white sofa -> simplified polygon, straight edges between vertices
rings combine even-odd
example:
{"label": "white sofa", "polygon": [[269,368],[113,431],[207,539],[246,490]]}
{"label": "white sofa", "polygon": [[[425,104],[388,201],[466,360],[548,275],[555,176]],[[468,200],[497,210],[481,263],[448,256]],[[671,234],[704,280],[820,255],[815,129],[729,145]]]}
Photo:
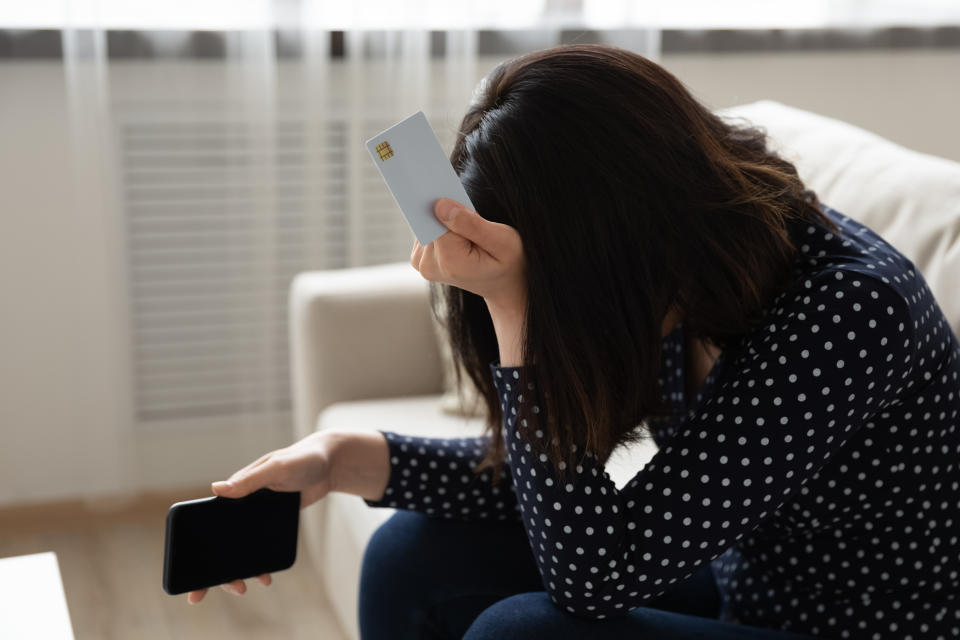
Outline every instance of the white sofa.
{"label": "white sofa", "polygon": [[[439,346],[427,302],[427,281],[407,262],[370,267],[301,273],[291,283],[290,328],[296,438],[318,428],[382,428],[410,434],[452,437],[481,434],[482,420],[455,416],[441,411],[444,376]],[[768,100],[723,110],[724,115],[742,116],[767,129],[774,147],[797,165],[800,176],[830,206],[868,224],[910,257],[925,276],[956,331],[960,332],[960,164],[908,150],[850,125]],[[361,555],[372,533],[395,510],[368,508],[360,497],[335,493],[303,512],[303,534],[346,636],[359,639],[356,609]],[[616,452],[607,468],[618,487],[622,487],[656,451],[651,445]]]}

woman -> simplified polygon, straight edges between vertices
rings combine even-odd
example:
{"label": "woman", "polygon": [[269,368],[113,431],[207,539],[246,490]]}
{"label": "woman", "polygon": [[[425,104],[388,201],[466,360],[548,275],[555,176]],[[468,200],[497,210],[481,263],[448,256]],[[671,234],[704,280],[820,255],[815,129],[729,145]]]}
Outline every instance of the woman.
{"label": "woman", "polygon": [[[453,353],[487,403],[489,434],[475,438],[422,438],[386,431],[320,433],[264,457],[213,488],[219,495],[238,496],[263,486],[305,490],[304,505],[335,489],[363,496],[368,505],[400,508],[376,532],[365,551],[359,608],[363,638],[937,638],[960,634],[957,570],[960,473],[955,462],[960,446],[960,345],[915,266],[871,230],[824,205],[800,181],[793,165],[768,150],[762,130],[720,119],[695,100],[675,77],[647,59],[615,47],[571,44],[505,61],[485,77],[463,121],[451,158],[478,212],[441,198],[435,213],[451,231],[424,247],[415,242],[410,263],[430,282],[435,313],[442,299]],[[653,459],[619,490],[603,469],[612,450],[648,435],[660,446]]]}

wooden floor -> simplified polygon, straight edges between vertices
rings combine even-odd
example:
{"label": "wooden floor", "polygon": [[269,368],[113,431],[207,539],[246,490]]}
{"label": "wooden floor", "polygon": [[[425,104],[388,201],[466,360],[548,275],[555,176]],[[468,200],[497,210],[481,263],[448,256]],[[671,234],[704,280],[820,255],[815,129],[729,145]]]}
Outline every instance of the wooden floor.
{"label": "wooden floor", "polygon": [[76,640],[230,638],[274,638],[344,640],[301,537],[296,564],[292,569],[273,575],[273,585],[266,587],[256,581],[248,581],[248,592],[240,597],[214,588],[196,606],[188,603],[185,595],[168,596],[161,586],[165,516],[172,502],[210,495],[207,488],[173,497],[153,495],[122,503],[62,503],[0,510],[0,557],[50,551],[56,551]]}

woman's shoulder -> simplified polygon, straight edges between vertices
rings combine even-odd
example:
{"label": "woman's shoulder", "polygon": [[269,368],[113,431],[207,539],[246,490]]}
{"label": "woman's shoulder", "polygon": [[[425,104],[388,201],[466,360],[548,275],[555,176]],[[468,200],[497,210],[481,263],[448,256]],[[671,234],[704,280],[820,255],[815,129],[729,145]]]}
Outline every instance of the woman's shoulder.
{"label": "woman's shoulder", "polygon": [[736,361],[742,364],[768,357],[774,362],[800,369],[807,365],[812,371],[822,371],[822,361],[831,359],[837,362],[870,361],[891,355],[880,351],[892,348],[895,335],[910,339],[898,342],[905,358],[916,347],[915,333],[923,328],[921,318],[929,290],[912,262],[870,228],[824,205],[824,211],[837,227],[833,228],[820,221],[793,221],[789,229],[797,254],[792,277],[787,285],[775,295],[764,311],[763,318],[735,344],[725,362]]}
{"label": "woman's shoulder", "polygon": [[804,222],[793,226],[790,231],[797,253],[796,283],[809,291],[808,296],[839,299],[843,297],[845,289],[864,287],[870,291],[874,300],[881,296],[888,300],[891,295],[899,296],[911,309],[930,293],[922,275],[911,260],[872,228],[822,203],[824,214],[837,226],[834,230],[824,224]]}

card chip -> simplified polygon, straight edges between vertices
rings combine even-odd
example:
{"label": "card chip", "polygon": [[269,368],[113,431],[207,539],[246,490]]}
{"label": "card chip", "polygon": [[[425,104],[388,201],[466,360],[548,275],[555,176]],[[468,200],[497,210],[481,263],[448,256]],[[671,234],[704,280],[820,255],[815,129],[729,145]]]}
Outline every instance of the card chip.
{"label": "card chip", "polygon": [[376,150],[380,158],[382,162],[391,157],[393,157],[394,153],[388,141],[385,141],[376,146]]}

